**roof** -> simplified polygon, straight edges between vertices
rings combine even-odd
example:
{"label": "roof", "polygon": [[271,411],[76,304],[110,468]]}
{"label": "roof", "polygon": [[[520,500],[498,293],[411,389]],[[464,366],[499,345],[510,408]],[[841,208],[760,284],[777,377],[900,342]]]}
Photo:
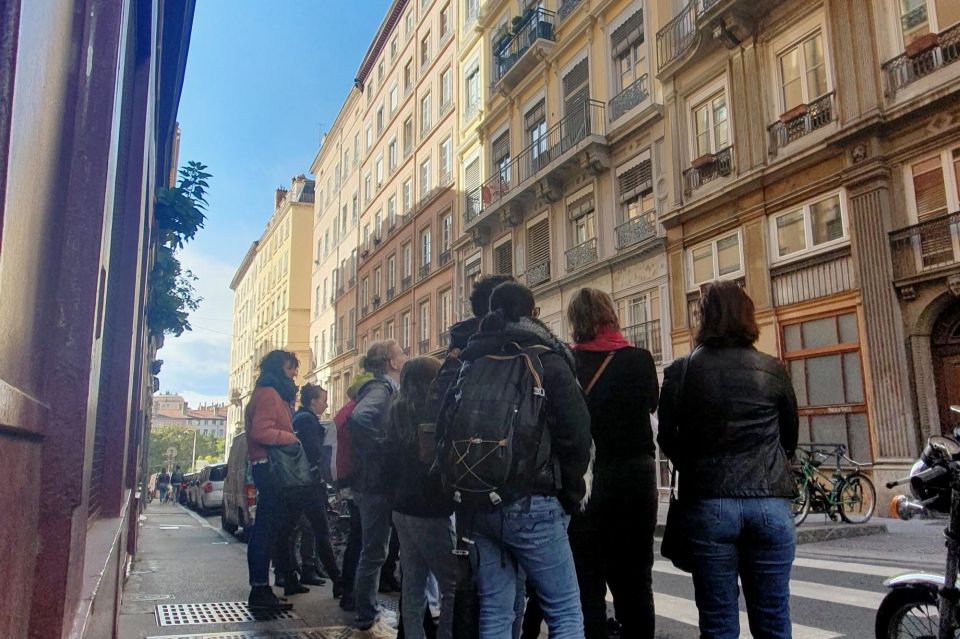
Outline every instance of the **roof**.
{"label": "roof", "polygon": [[394,0],[384,19],[359,68],[355,80],[355,84],[362,89],[368,75],[372,69],[377,58],[383,50],[390,35],[397,24],[403,11],[407,4],[408,0]]}
{"label": "roof", "polygon": [[247,270],[255,257],[259,241],[253,241],[242,261],[230,284],[230,289],[235,291],[239,286]]}

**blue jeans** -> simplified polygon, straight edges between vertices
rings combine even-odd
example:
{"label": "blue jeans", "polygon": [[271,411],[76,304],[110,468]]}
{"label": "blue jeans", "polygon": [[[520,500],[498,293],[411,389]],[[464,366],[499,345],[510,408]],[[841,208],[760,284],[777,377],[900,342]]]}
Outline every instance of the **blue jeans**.
{"label": "blue jeans", "polygon": [[693,576],[701,639],[735,639],[740,636],[738,573],[743,586],[751,635],[766,639],[789,639],[791,635],[789,600],[789,586],[791,567],[795,556],[796,532],[788,500],[779,498],[719,498],[691,501],[686,507],[685,518],[694,556]]}
{"label": "blue jeans", "polygon": [[250,586],[269,586],[269,569],[271,556],[279,530],[285,525],[285,518],[290,516],[289,509],[269,470],[269,464],[254,464],[252,468],[253,481],[257,490],[257,507],[255,525],[248,541],[247,556]]}
{"label": "blue jeans", "polygon": [[452,639],[453,601],[456,584],[456,558],[453,554],[455,539],[453,524],[449,517],[432,518],[416,517],[394,511],[393,519],[400,542],[400,558],[402,570],[402,602],[401,614],[405,635],[409,639],[424,639],[423,619],[427,603],[427,590],[431,573],[435,576],[439,588],[440,620],[437,632],[437,639]]}
{"label": "blue jeans", "polygon": [[381,569],[388,555],[391,532],[392,505],[390,497],[383,495],[354,493],[354,500],[359,510],[362,529],[362,543],[354,585],[356,608],[355,624],[358,629],[365,630],[374,625],[379,612],[376,595],[378,590]]}
{"label": "blue jeans", "polygon": [[533,496],[517,500],[495,511],[474,513],[473,530],[479,562],[477,581],[480,604],[480,639],[511,639],[514,635],[515,605],[523,585],[516,581],[525,575],[532,585],[542,606],[551,639],[583,639],[584,633],[578,585],[567,533],[569,518],[555,497]]}

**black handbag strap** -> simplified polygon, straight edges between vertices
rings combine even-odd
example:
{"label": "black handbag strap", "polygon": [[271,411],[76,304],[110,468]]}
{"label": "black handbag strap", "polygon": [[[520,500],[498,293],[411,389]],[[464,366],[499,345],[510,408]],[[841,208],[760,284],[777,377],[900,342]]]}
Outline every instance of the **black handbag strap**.
{"label": "black handbag strap", "polygon": [[[689,354],[685,356],[682,361],[680,380],[674,395],[674,406],[680,406],[686,381],[687,372],[690,360],[700,347],[698,346]],[[676,499],[677,485],[677,470],[675,464],[671,464],[671,470],[670,493],[671,500]]]}

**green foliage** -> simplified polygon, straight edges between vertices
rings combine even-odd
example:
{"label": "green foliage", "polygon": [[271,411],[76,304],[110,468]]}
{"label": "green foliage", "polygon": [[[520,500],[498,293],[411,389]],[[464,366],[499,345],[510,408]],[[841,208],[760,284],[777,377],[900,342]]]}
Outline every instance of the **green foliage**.
{"label": "green foliage", "polygon": [[[168,448],[174,448],[178,451],[176,456],[173,460],[173,464],[179,464],[184,473],[191,472],[193,465],[190,460],[193,449],[194,429],[189,427],[172,425],[153,426],[150,435],[150,442],[148,462],[149,473],[153,473],[168,465],[168,471],[172,471],[173,465],[169,465],[170,459],[166,454]],[[202,460],[211,463],[219,463],[224,461],[224,450],[225,440],[212,435],[205,435],[198,433],[196,437],[196,448],[197,460]]]}
{"label": "green foliage", "polygon": [[204,226],[205,219],[207,180],[212,175],[206,172],[207,166],[198,162],[191,161],[179,170],[179,182],[175,188],[159,188],[156,193],[155,218],[158,237],[158,246],[155,262],[150,275],[147,315],[151,333],[155,335],[168,334],[179,336],[186,330],[191,330],[188,318],[190,312],[196,310],[202,300],[197,294],[193,284],[197,279],[189,270],[183,270],[175,252],[193,239],[200,228]]}

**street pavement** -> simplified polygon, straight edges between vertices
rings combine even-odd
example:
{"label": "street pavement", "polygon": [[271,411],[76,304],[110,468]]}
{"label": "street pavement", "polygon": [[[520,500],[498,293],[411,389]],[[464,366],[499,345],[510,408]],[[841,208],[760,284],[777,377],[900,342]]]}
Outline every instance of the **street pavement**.
{"label": "street pavement", "polygon": [[[124,590],[119,628],[120,639],[217,637],[219,632],[232,631],[230,638],[278,637],[345,638],[351,615],[340,611],[328,587],[312,588],[310,593],[291,598],[297,618],[268,621],[158,627],[154,608],[159,604],[244,601],[247,594],[246,546],[219,528],[219,516],[201,517],[178,506],[151,504],[141,522],[140,549]],[[791,580],[791,611],[795,639],[873,638],[875,613],[884,594],[883,579],[910,570],[942,571],[944,552],[942,531],[944,522],[878,520],[887,526],[889,533],[799,545]],[[691,579],[659,556],[659,539],[654,572],[658,639],[696,638],[697,615]],[[744,607],[741,601],[741,637],[750,637]],[[261,634],[268,630],[322,629],[305,633]],[[384,605],[394,608],[396,600],[385,596]],[[805,527],[824,526],[823,522],[813,521]]]}

